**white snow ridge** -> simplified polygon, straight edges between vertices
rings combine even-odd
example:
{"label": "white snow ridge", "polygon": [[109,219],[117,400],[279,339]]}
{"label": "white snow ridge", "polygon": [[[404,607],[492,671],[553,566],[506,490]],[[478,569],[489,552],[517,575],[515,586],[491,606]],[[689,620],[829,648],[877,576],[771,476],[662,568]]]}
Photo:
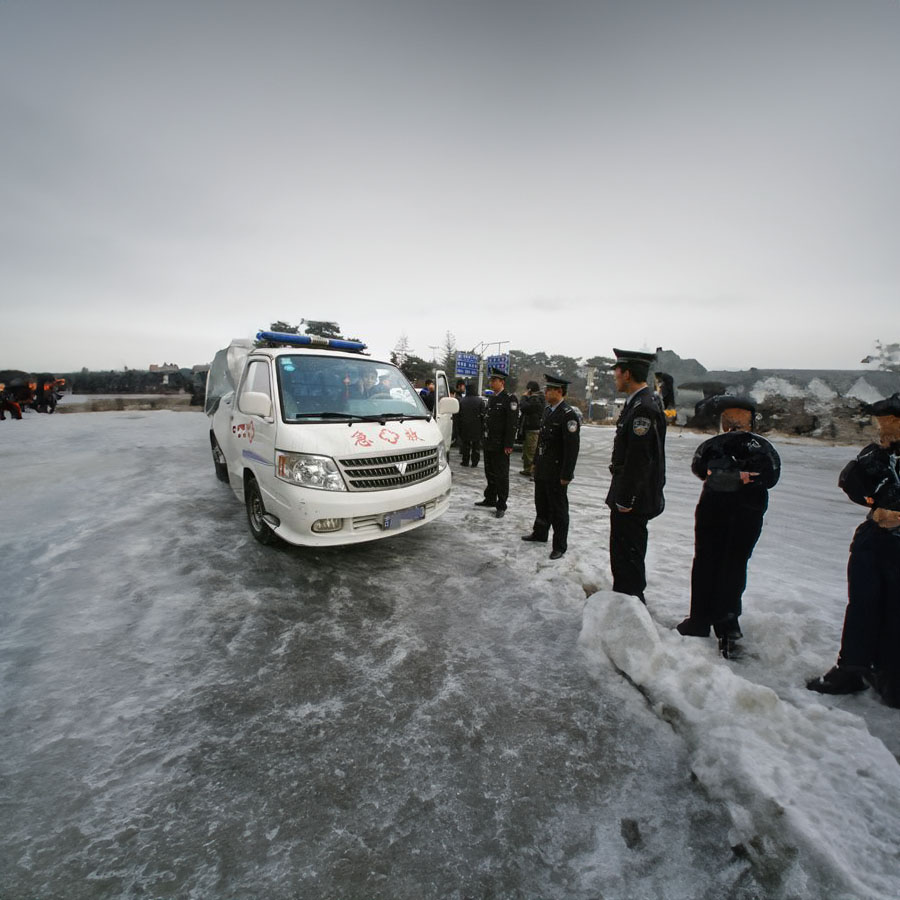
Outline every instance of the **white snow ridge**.
{"label": "white snow ridge", "polygon": [[870,735],[859,717],[815,703],[802,709],[780,699],[772,690],[740,677],[740,664],[704,654],[698,641],[656,625],[645,607],[633,597],[601,590],[587,600],[579,643],[586,652],[603,655],[644,693],[657,715],[670,722],[690,748],[693,773],[710,794],[727,805],[733,825],[730,843],[748,855],[778,884],[777,896],[801,895],[814,866],[816,882],[832,886],[829,897],[842,900],[877,898],[895,900],[899,861],[896,798],[900,792],[900,766],[881,741]]}

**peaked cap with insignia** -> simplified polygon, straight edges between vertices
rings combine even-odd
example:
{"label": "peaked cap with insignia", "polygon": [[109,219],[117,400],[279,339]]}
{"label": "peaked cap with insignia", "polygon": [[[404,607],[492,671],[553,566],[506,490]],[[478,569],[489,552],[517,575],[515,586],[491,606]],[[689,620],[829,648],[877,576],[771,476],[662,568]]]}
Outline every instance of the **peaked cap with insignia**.
{"label": "peaked cap with insignia", "polygon": [[634,379],[645,381],[649,373],[649,367],[657,358],[655,353],[651,353],[639,351],[624,350],[612,348],[617,360],[609,369],[619,368],[630,371]]}

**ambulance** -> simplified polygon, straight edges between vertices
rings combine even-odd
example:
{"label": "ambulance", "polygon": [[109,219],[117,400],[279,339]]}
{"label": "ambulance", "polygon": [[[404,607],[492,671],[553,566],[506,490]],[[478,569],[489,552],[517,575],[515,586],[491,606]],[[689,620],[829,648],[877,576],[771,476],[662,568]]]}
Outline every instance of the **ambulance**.
{"label": "ambulance", "polygon": [[458,400],[450,394],[446,373],[436,370],[434,411],[430,411],[402,372],[394,364],[370,358],[362,342],[262,331],[255,342],[238,339],[216,354],[207,379],[205,408],[210,424],[209,438],[216,475],[229,486],[244,505],[250,533],[264,545],[280,540],[299,546],[338,545],[370,541],[410,531],[437,518],[449,508],[451,477],[448,461],[452,415],[458,411]]}

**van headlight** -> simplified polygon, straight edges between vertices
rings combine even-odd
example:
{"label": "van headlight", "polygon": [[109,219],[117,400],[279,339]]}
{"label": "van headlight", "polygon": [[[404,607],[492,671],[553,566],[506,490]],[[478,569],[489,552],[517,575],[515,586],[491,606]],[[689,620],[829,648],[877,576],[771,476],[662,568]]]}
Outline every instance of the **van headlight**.
{"label": "van headlight", "polygon": [[446,449],[442,441],[438,446],[438,471],[441,472],[448,466],[448,457]]}
{"label": "van headlight", "polygon": [[299,453],[276,451],[276,474],[279,479],[309,488],[333,491],[347,491],[346,486],[334,460],[330,457]]}

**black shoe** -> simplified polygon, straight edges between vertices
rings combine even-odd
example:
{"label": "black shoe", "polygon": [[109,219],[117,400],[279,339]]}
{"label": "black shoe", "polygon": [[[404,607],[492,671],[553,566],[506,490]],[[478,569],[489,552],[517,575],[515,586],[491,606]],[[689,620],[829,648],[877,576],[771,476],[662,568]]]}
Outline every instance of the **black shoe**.
{"label": "black shoe", "polygon": [[561,558],[565,555],[565,551],[557,550],[553,550],[549,556],[550,560],[556,560]]}
{"label": "black shoe", "polygon": [[542,538],[533,533],[521,537],[521,540],[527,542],[540,542],[547,543],[547,537]]}
{"label": "black shoe", "polygon": [[464,461],[460,463],[462,467],[469,467],[469,463],[465,461]]}
{"label": "black shoe", "polygon": [[719,638],[718,644],[720,652],[723,658],[736,660],[743,656],[743,650],[740,641],[741,635],[728,634]]}
{"label": "black shoe", "polygon": [[807,682],[806,686],[808,690],[824,694],[847,694],[856,693],[866,689],[867,685],[862,676],[859,672],[843,669],[838,666],[835,666],[822,676]]}
{"label": "black shoe", "polygon": [[709,637],[710,633],[710,624],[704,625],[688,617],[676,626],[676,630],[682,635],[686,636]]}
{"label": "black shoe", "polygon": [[496,509],[495,513],[494,514],[495,518],[502,518],[506,515],[506,510],[504,509]]}
{"label": "black shoe", "polygon": [[485,499],[481,501],[476,501],[474,504],[475,506],[491,508],[496,508],[496,501],[489,501]]}

